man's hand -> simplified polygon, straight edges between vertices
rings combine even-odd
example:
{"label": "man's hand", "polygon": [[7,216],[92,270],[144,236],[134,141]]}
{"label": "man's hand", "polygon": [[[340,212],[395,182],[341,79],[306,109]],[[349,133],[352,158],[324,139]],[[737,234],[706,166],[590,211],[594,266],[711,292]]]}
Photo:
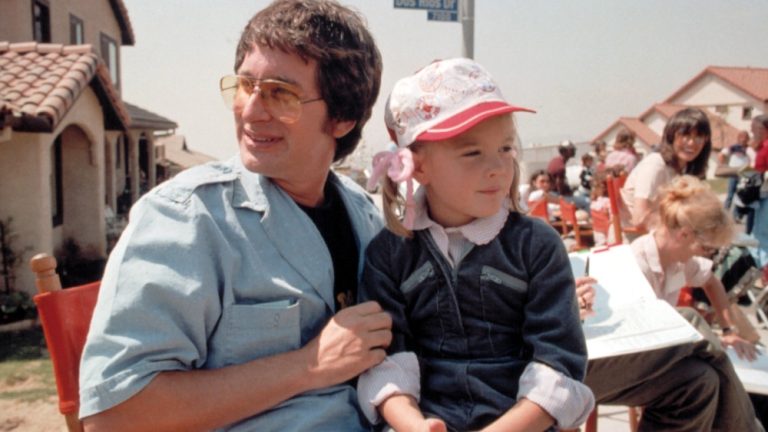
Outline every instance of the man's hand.
{"label": "man's hand", "polygon": [[382,361],[386,355],[385,349],[391,343],[392,337],[391,329],[392,323],[390,315],[382,310],[378,303],[372,301],[343,309],[332,318],[317,337],[311,341],[302,349],[308,357],[308,365],[311,379],[317,381],[313,387],[320,388],[337,384],[349,380]]}

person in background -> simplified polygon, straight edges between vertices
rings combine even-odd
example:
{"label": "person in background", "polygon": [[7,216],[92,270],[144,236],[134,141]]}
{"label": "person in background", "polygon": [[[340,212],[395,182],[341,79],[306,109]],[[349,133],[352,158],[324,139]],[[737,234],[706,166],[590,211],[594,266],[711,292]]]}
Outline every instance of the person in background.
{"label": "person in background", "polygon": [[552,158],[548,164],[547,170],[552,180],[552,190],[556,193],[564,197],[568,197],[572,196],[572,190],[568,182],[566,171],[566,165],[569,160],[574,157],[576,152],[575,145],[570,140],[564,140],[558,147],[558,155]]}
{"label": "person in background", "polygon": [[629,175],[621,191],[622,204],[620,217],[623,226],[633,226],[647,230],[653,225],[658,205],[657,199],[660,188],[667,184],[675,177],[682,174],[687,174],[702,178],[705,174],[712,145],[710,124],[705,113],[697,108],[685,108],[671,117],[664,129],[658,153],[652,153],[642,159]]}
{"label": "person in background", "polygon": [[587,197],[583,196],[574,196],[571,186],[569,185],[566,170],[566,165],[569,160],[575,156],[576,152],[575,144],[568,140],[564,140],[558,147],[558,155],[552,158],[547,166],[547,170],[552,181],[551,190],[568,201],[574,204],[580,209],[588,211],[589,205],[589,201]]}
{"label": "person in background", "polygon": [[659,204],[659,223],[654,230],[634,240],[631,245],[641,270],[659,298],[673,306],[677,305],[681,289],[685,286],[702,287],[711,304],[723,334],[721,341],[724,346],[732,346],[740,357],[754,359],[756,351],[753,344],[741,338],[732,318],[725,289],[720,280],[712,272],[713,262],[706,257],[712,256],[719,248],[729,245],[734,233],[733,222],[717,196],[706,184],[691,175],[679,176],[661,190]]}
{"label": "person in background", "polygon": [[[516,196],[519,170],[516,157],[516,132],[512,112],[529,110],[508,104],[486,70],[472,60],[460,58],[435,62],[396,83],[386,108],[387,125],[400,149],[374,157],[374,173],[386,172],[384,211],[388,226],[369,244],[360,289],[361,301],[375,300],[393,316],[393,338],[386,361],[360,376],[357,387],[360,403],[370,420],[376,420],[380,414],[395,431],[425,430],[541,431],[551,427],[574,428],[584,421],[592,408],[592,393],[581,382],[586,362],[584,340],[579,325],[573,281],[567,255],[559,235],[544,222],[518,213]],[[412,178],[422,185],[412,197],[410,184],[403,199],[396,182],[410,183]],[[438,101],[439,105],[424,106],[423,100]]]}
{"label": "person in background", "polygon": [[607,155],[607,143],[603,140],[596,140],[591,142],[592,152],[596,162],[595,167],[596,172],[602,172],[605,168],[605,162]]}
{"label": "person in background", "polygon": [[751,125],[752,132],[756,147],[756,154],[754,166],[755,170],[763,174],[763,185],[761,191],[761,196],[757,210],[755,212],[755,220],[752,234],[758,241],[758,247],[755,256],[758,265],[762,267],[763,271],[763,279],[764,285],[768,283],[768,178],[765,177],[768,172],[768,115],[764,114],[754,118]]}
{"label": "person in background", "polygon": [[581,157],[582,165],[582,169],[579,176],[580,184],[578,190],[578,192],[581,196],[590,197],[591,193],[592,181],[593,176],[595,172],[594,167],[594,157],[590,153],[586,153]]}
{"label": "person in background", "polygon": [[607,156],[605,160],[606,169],[613,170],[623,170],[630,173],[637,163],[638,158],[634,151],[635,134],[627,129],[621,129],[617,134],[614,142],[613,149]]}
{"label": "person in background", "polygon": [[749,145],[749,135],[747,131],[740,131],[737,136],[736,143],[722,149],[718,154],[718,162],[721,166],[725,166],[734,170],[734,172],[728,176],[728,190],[724,205],[726,209],[730,209],[732,205],[738,182],[738,175],[737,171],[745,167],[749,167],[754,156],[750,157],[750,152],[754,153],[754,151]]}
{"label": "person in background", "polygon": [[240,155],[228,161],[208,164],[185,171],[145,195],[132,209],[129,225],[109,258],[82,358],[80,373],[80,415],[87,431],[156,430],[367,431],[351,379],[385,358],[385,349],[391,338],[391,319],[375,302],[355,305],[359,265],[365,245],[383,227],[378,211],[365,192],[350,179],[332,174],[330,165],[355,150],[378,94],[382,67],[379,51],[361,16],[331,0],[280,0],[259,11],[246,25],[235,53],[234,74],[221,79],[220,90],[232,110]]}
{"label": "person in background", "polygon": [[[654,350],[589,360],[585,383],[592,389],[597,404],[612,405],[641,406],[642,410],[638,430],[642,432],[663,431],[688,432],[711,431],[732,431],[759,432],[764,430],[729,359],[720,349],[709,342],[713,336],[712,330],[703,318],[691,308],[678,308],[679,312],[706,338],[702,341],[671,346]],[[580,277],[575,279],[580,317],[585,320],[594,313],[591,309],[596,297],[594,286],[598,281],[589,277]],[[752,400],[762,404],[766,399],[757,397]]]}

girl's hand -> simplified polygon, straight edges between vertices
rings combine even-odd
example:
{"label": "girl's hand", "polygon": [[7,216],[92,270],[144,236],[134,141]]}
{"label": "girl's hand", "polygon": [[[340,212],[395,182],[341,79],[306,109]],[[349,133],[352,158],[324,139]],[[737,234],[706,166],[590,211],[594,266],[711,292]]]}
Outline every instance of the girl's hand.
{"label": "girl's hand", "polygon": [[594,314],[592,308],[595,298],[595,291],[593,284],[597,282],[594,278],[584,276],[582,277],[576,278],[576,292],[579,309],[580,320],[582,320]]}
{"label": "girl's hand", "polygon": [[435,418],[429,418],[425,420],[425,426],[422,430],[425,432],[447,432],[447,427],[442,419]]}
{"label": "girl's hand", "polygon": [[754,361],[757,357],[757,351],[755,346],[751,343],[743,339],[735,333],[724,335],[721,336],[721,343],[725,346],[731,346],[736,352],[739,358]]}

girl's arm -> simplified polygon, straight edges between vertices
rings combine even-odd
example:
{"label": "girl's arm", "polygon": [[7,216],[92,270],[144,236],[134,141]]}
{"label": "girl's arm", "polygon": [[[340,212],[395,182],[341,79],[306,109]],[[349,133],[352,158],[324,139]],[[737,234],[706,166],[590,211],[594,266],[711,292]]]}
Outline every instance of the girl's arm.
{"label": "girl's arm", "polygon": [[[702,287],[711,303],[715,312],[716,317],[722,328],[735,328],[733,321],[731,320],[729,308],[730,304],[727,298],[726,292],[722,282],[712,274]],[[756,360],[756,349],[754,345],[740,337],[736,331],[732,333],[724,334],[721,338],[723,344],[727,346],[733,346],[740,358],[745,358],[751,361]]]}
{"label": "girl's arm", "polygon": [[541,431],[545,430],[554,424],[554,418],[550,416],[547,412],[536,404],[524,398],[518,401],[515,405],[500,417],[481,431],[486,432],[491,432],[502,431],[506,432],[519,431],[523,432],[532,431]]}
{"label": "girl's arm", "polygon": [[425,419],[414,397],[408,395],[398,394],[390,397],[380,404],[378,408],[381,415],[390,426],[397,432],[446,432],[447,429],[445,423],[439,419]]}

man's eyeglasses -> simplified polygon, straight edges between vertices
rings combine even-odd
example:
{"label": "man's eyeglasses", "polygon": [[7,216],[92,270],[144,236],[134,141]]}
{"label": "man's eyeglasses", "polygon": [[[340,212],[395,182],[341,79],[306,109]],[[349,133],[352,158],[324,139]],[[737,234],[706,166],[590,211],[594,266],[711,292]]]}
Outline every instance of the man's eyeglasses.
{"label": "man's eyeglasses", "polygon": [[284,123],[295,123],[301,116],[303,104],[322,100],[322,98],[301,99],[299,95],[300,89],[293,84],[271,79],[260,79],[239,75],[231,75],[220,78],[220,91],[226,105],[229,109],[233,108],[236,101],[243,101],[251,97],[253,93],[257,90],[266,111],[272,116]]}

